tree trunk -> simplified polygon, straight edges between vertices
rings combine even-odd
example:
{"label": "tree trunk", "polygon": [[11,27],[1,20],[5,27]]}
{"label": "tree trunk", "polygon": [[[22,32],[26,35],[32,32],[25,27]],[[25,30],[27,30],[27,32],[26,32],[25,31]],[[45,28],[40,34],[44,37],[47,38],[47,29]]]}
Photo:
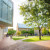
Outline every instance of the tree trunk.
{"label": "tree trunk", "polygon": [[41,40],[41,28],[39,26],[39,40]]}

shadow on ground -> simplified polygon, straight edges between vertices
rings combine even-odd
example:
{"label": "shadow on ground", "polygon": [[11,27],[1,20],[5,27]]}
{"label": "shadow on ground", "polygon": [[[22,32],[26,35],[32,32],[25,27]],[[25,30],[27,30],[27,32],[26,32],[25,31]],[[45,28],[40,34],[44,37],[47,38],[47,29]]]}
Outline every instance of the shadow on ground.
{"label": "shadow on ground", "polygon": [[0,49],[1,50],[50,50],[50,48],[48,47],[43,46],[32,43],[24,42],[21,42],[17,43],[8,47],[7,47]]}
{"label": "shadow on ground", "polygon": [[50,41],[43,41],[39,42],[41,41],[37,42],[22,42],[22,40],[16,41],[13,40],[8,38],[3,39],[0,43],[0,50],[50,50]]}

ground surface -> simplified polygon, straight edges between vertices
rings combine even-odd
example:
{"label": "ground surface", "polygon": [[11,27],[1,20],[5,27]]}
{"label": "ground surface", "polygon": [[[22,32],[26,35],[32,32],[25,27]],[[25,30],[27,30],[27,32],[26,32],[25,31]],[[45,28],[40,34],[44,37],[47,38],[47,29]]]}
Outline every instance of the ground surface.
{"label": "ground surface", "polygon": [[[8,37],[6,40],[2,40],[2,42],[0,42],[0,50],[50,50],[50,41],[45,41],[33,42],[22,42],[22,40],[18,40],[16,41],[10,40]],[[3,42],[4,42],[4,43],[3,44]],[[2,46],[4,47],[1,47]]]}
{"label": "ground surface", "polygon": [[39,40],[39,36],[34,36],[36,37],[29,38],[22,41],[28,42],[32,42],[43,41],[50,40],[50,36],[41,36],[41,40]]}

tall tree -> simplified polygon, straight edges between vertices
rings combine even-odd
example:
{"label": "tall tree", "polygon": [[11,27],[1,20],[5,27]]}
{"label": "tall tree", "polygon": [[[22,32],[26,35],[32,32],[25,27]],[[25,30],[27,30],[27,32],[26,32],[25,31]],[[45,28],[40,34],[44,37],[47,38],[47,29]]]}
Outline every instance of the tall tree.
{"label": "tall tree", "polygon": [[43,0],[33,0],[35,1],[30,1],[32,2],[28,1],[27,4],[25,3],[21,6],[20,7],[20,12],[21,10],[20,15],[21,13],[24,17],[24,21],[25,19],[24,23],[29,25],[30,26],[34,25],[39,28],[39,38],[41,41],[41,28],[46,26],[47,25],[49,20],[48,19],[50,18],[50,14],[48,10],[49,5],[48,4],[43,1],[45,0],[41,1]]}
{"label": "tall tree", "polygon": [[47,3],[50,4],[50,0],[43,0]]}

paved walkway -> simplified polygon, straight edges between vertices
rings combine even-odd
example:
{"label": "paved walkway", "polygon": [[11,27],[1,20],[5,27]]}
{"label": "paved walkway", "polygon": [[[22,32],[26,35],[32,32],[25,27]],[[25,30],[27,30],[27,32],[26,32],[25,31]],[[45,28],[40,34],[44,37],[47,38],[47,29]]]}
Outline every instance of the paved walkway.
{"label": "paved walkway", "polygon": [[1,42],[0,40],[0,50],[2,49],[10,46],[16,44],[16,41],[13,40],[8,37],[3,39],[2,40]]}
{"label": "paved walkway", "polygon": [[12,39],[7,38],[3,40],[0,42],[0,50],[50,50],[50,41],[45,41],[33,42],[22,42],[22,40],[13,41]]}

